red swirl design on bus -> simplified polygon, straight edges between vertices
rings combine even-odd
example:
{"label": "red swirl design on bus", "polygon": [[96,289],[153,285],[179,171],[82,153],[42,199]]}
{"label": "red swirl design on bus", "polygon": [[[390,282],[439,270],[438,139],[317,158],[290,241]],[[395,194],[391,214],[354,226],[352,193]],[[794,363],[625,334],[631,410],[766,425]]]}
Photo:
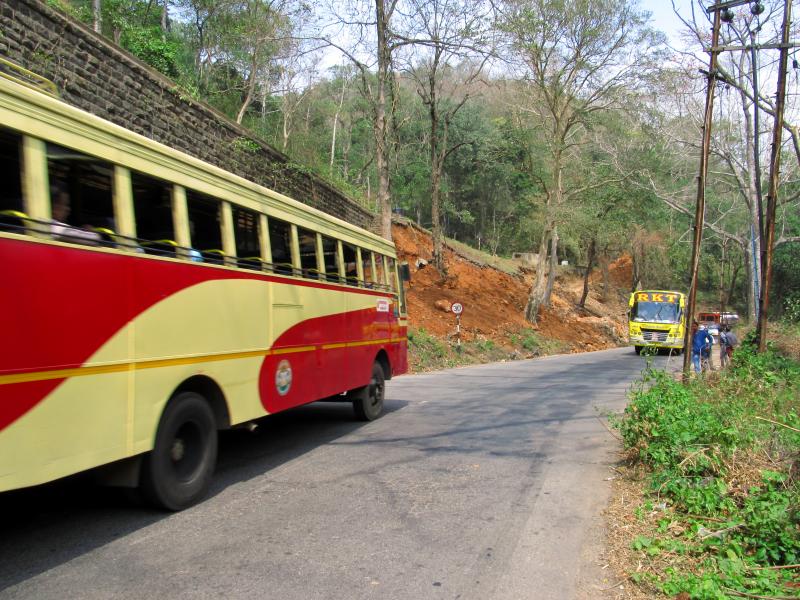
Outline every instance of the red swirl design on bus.
{"label": "red swirl design on bus", "polygon": [[[0,259],[3,265],[3,288],[0,294],[0,314],[3,321],[3,342],[0,346],[0,375],[34,373],[45,370],[71,369],[80,367],[105,343],[124,326],[153,305],[182,290],[206,281],[244,279],[286,282],[263,274],[199,266],[188,263],[148,259],[140,257],[12,239],[0,238]],[[0,431],[17,420],[53,391],[65,379],[52,379],[0,386]],[[291,346],[303,339],[321,339],[316,332],[325,331],[325,343],[332,339],[331,332],[349,326],[346,316],[338,315],[319,322],[313,319],[289,330],[279,340],[280,346]],[[287,284],[327,288],[326,284],[306,281],[293,281]],[[271,412],[287,407],[265,399],[263,403]],[[45,288],[52,290],[52,295],[35,295],[25,292]],[[355,289],[350,292],[381,296],[373,291]],[[365,328],[370,319],[353,317]],[[330,364],[341,364],[341,359],[333,359]],[[278,394],[262,394],[267,399]],[[306,402],[314,398],[303,395]],[[267,356],[264,369],[271,358]],[[292,401],[300,400],[292,394]]]}

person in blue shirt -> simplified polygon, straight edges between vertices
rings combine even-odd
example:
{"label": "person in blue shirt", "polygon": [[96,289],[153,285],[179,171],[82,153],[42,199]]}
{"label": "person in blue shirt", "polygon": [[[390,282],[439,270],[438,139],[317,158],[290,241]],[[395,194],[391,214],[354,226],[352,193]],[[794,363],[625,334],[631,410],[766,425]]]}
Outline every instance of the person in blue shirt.
{"label": "person in blue shirt", "polygon": [[701,358],[710,356],[710,353],[713,342],[713,338],[704,325],[700,325],[692,336],[692,360],[694,367],[696,373],[700,374],[702,370],[701,362]]}

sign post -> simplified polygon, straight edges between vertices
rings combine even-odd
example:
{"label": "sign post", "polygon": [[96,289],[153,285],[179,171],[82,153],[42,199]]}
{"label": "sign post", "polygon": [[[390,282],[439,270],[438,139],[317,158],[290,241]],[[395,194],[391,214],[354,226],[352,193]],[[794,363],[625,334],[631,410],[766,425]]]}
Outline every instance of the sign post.
{"label": "sign post", "polygon": [[456,333],[457,345],[459,346],[461,345],[460,334],[460,316],[463,311],[463,307],[461,303],[456,303],[451,304],[451,311],[455,314],[456,318]]}

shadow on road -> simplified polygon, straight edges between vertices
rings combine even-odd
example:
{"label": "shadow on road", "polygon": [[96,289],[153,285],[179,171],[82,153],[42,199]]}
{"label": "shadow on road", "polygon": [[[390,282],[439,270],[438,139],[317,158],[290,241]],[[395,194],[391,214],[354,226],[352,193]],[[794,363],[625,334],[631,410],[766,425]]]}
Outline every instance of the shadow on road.
{"label": "shadow on road", "polygon": [[[94,485],[89,472],[35,487],[0,494],[0,591],[44,572],[172,515],[141,505],[130,491]],[[259,420],[259,427],[252,433],[243,429],[221,432],[217,469],[209,495],[209,499],[232,485],[257,477],[319,447],[368,425],[355,420],[349,403],[314,403]],[[401,401],[386,400],[385,414],[401,410],[408,403]]]}

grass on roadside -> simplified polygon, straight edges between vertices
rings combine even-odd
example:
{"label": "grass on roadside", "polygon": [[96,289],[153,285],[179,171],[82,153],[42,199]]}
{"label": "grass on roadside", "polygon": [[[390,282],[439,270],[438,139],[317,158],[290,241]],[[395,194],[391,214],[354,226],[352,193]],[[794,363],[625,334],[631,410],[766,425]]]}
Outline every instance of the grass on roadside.
{"label": "grass on roadside", "polygon": [[634,393],[624,415],[615,422],[632,462],[647,471],[647,498],[635,513],[640,522],[650,517],[649,529],[632,539],[631,548],[640,567],[629,576],[646,589],[666,595],[711,600],[735,597],[800,598],[800,392],[800,365],[771,350],[760,355],[743,345],[734,357],[733,365],[721,375],[684,384],[665,372],[651,370]]}
{"label": "grass on roadside", "polygon": [[410,365],[413,372],[429,371],[460,366],[529,358],[557,353],[564,350],[564,346],[559,342],[545,339],[532,330],[525,330],[517,334],[509,334],[507,345],[481,336],[463,342],[459,345],[453,340],[444,340],[429,333],[423,328],[410,329],[408,334],[409,346],[408,352]]}

